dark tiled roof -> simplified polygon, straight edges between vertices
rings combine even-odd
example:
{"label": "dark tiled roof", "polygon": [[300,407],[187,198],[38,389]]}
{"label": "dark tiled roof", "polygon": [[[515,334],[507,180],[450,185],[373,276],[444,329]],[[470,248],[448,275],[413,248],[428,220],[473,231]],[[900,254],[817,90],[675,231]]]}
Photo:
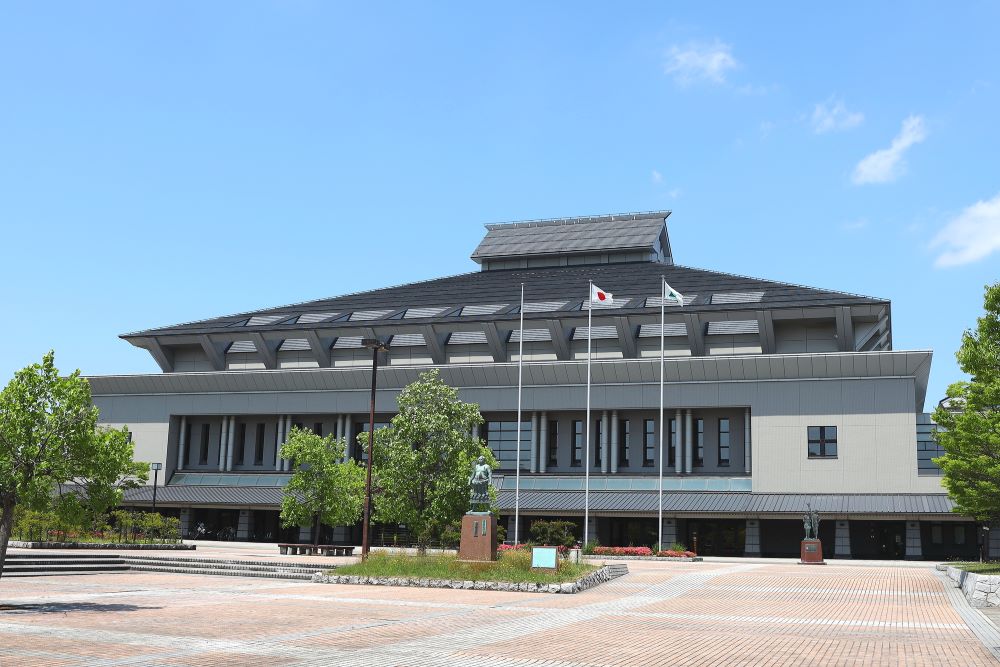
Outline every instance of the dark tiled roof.
{"label": "dark tiled roof", "polygon": [[636,249],[652,249],[664,228],[664,222],[670,211],[659,211],[641,214],[629,214],[491,225],[487,225],[488,232],[471,256],[475,261],[492,258],[551,254],[568,254],[598,251],[603,252]]}
{"label": "dark tiled roof", "polygon": [[[663,492],[663,511],[671,513],[750,514],[773,513],[804,513],[808,504],[821,513],[842,514],[951,514],[953,503],[945,494],[789,494],[734,492]],[[619,492],[601,491],[590,493],[589,508],[591,512],[621,512],[654,513],[658,511],[658,494],[654,492]],[[520,510],[528,512],[564,512],[583,513],[584,493],[580,491],[569,492],[551,491],[522,491],[520,495]],[[514,491],[506,490],[500,493],[498,505],[502,511],[514,510]]]}
{"label": "dark tiled roof", "polygon": [[[644,297],[659,296],[661,275],[674,288],[687,297],[697,295],[691,304],[684,307],[684,312],[785,308],[839,305],[885,304],[887,300],[676,265],[642,262],[631,263],[570,266],[476,272],[314,301],[126,334],[125,338],[158,335],[250,331],[235,326],[253,316],[280,314],[289,316],[281,323],[251,329],[290,330],[357,325],[343,320],[348,314],[357,310],[386,310],[401,317],[402,309],[436,306],[465,306],[481,304],[503,304],[514,307],[519,303],[520,283],[525,283],[525,302],[569,301],[567,308],[575,308],[587,297],[588,281],[592,280],[603,289],[632,301],[627,311],[658,310],[655,306],[645,310]],[[761,301],[752,303],[712,303],[712,294],[763,292]],[[332,312],[340,314],[333,322],[297,324],[294,314]],[[465,320],[473,318],[458,318],[454,307],[441,316],[406,321],[412,323]],[[478,315],[476,319],[516,319],[516,315],[506,308],[495,314]],[[525,317],[552,317],[554,313],[538,313]],[[380,320],[364,320],[375,325]]]}
{"label": "dark tiled roof", "polygon": [[[280,506],[283,489],[279,487],[203,486],[172,486],[168,485],[157,489],[157,503],[172,504],[225,505],[250,506]],[[135,489],[125,490],[123,503],[139,503],[143,504],[152,502],[152,486],[146,486]]]}

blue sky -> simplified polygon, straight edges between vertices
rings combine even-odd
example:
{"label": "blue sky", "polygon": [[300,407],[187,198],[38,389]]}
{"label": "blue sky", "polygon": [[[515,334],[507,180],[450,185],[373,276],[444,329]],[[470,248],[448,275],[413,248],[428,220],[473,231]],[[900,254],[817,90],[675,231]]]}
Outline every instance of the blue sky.
{"label": "blue sky", "polygon": [[935,350],[928,405],[961,376],[952,357],[962,333],[981,311],[983,286],[1000,275],[1000,133],[1000,51],[994,34],[1000,15],[997,3],[843,3],[827,6],[678,3],[366,3],[301,2],[4,3],[0,18],[0,288],[5,324],[0,330],[0,377],[56,349],[58,366],[91,374],[157,372],[149,355],[116,338],[123,332],[473,270],[469,256],[489,222],[667,208],[675,258],[681,264],[889,298],[893,303],[894,348]]}

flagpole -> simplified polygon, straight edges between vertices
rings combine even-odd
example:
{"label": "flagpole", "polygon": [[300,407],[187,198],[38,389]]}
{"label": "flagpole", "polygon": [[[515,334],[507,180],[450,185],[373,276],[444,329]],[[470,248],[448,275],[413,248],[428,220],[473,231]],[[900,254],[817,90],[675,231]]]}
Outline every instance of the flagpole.
{"label": "flagpole", "polygon": [[524,283],[521,283],[519,336],[518,386],[517,401],[517,421],[516,454],[515,491],[515,511],[514,534],[514,545],[519,544],[519,493],[521,442],[522,408],[522,375],[523,353],[523,331]]}
{"label": "flagpole", "polygon": [[662,533],[663,509],[663,501],[664,443],[664,370],[665,344],[664,340],[665,312],[664,307],[666,295],[666,287],[665,277],[661,275],[660,334],[659,412],[659,456],[658,501],[658,550],[663,551]]}
{"label": "flagpole", "polygon": [[584,546],[589,542],[589,483],[590,461],[590,422],[591,400],[591,348],[592,326],[592,308],[593,282],[590,280],[586,302],[588,309],[587,368],[586,411],[585,444],[585,485]]}

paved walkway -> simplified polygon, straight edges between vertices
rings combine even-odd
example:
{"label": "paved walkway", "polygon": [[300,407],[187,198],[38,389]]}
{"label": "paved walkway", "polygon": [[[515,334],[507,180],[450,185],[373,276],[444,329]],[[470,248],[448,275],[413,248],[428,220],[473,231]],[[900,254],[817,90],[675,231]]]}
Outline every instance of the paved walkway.
{"label": "paved walkway", "polygon": [[807,567],[784,563],[666,563],[629,562],[632,574],[579,595],[543,595],[480,591],[325,585],[236,578],[143,573],[0,579],[0,665],[204,665],[373,665],[474,665],[486,667],[628,665],[708,666],[844,665],[973,666],[998,664],[967,624],[969,609],[960,609],[940,574],[926,567],[842,566]]}

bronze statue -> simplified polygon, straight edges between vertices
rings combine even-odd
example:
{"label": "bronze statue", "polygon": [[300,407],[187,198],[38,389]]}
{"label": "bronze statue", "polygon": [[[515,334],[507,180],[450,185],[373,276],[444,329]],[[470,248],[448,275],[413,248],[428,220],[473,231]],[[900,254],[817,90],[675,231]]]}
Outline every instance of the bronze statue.
{"label": "bronze statue", "polygon": [[473,465],[473,470],[468,482],[471,488],[470,497],[471,511],[476,511],[476,505],[484,506],[487,512],[490,505],[489,486],[491,481],[492,471],[491,467],[487,464],[484,456],[480,456]]}
{"label": "bronze statue", "polygon": [[820,520],[819,513],[811,508],[811,504],[807,503],[807,512],[803,516],[803,520],[805,535],[804,539],[808,540],[815,539],[819,539],[819,526]]}

